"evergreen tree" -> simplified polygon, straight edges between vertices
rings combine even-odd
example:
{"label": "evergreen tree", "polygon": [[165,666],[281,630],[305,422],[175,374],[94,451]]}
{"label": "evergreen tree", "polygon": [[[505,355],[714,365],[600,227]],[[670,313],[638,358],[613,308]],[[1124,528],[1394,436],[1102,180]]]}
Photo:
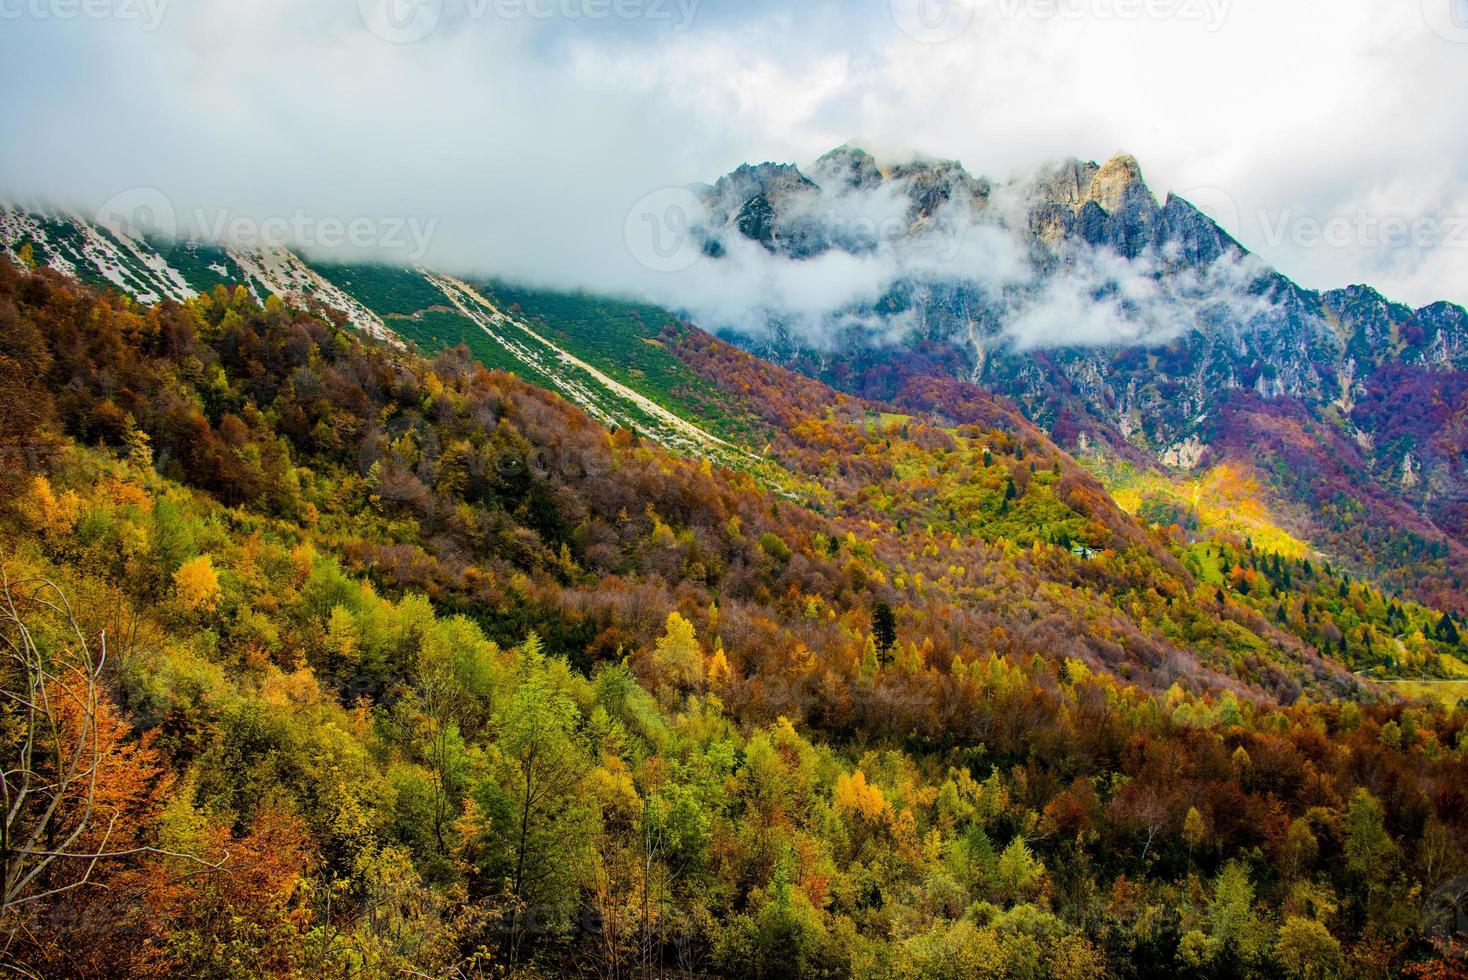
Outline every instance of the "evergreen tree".
{"label": "evergreen tree", "polygon": [[877,649],[879,662],[884,665],[892,662],[891,653],[897,642],[897,633],[895,615],[890,605],[885,602],[878,602],[873,609],[871,631]]}

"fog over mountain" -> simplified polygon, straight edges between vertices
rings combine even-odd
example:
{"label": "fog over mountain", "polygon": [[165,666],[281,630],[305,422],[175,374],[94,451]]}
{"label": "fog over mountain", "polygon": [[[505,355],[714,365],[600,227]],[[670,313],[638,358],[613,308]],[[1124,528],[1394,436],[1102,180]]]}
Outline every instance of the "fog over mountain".
{"label": "fog over mountain", "polygon": [[[428,257],[435,266],[608,291],[657,292],[663,281],[628,254],[623,231],[629,211],[645,196],[767,159],[808,163],[854,136],[895,157],[918,148],[1008,183],[1050,159],[1106,159],[1123,147],[1145,163],[1153,188],[1194,201],[1267,262],[1314,289],[1366,281],[1416,306],[1440,298],[1468,301],[1453,216],[1468,214],[1468,130],[1461,101],[1447,98],[1464,50],[1451,26],[1421,5],[1342,2],[1181,4],[1167,17],[1047,16],[1038,4],[963,1],[953,7],[954,36],[914,38],[904,2],[643,4],[634,18],[595,17],[575,4],[512,11],[474,0],[447,0],[426,36],[399,44],[368,29],[375,3],[197,2],[132,8],[133,16],[6,19],[0,54],[15,76],[38,81],[5,105],[7,137],[0,141],[0,198],[57,200],[90,211],[130,188],[158,189],[189,224],[196,212],[262,220],[275,216],[436,220]],[[831,259],[820,276],[789,283],[783,269],[756,270],[794,309],[820,305],[863,267]],[[1384,242],[1378,226],[1386,220],[1432,222],[1437,234]],[[981,240],[969,245],[1001,280],[1014,271]],[[1343,233],[1322,244],[1311,225],[1332,224]]]}
{"label": "fog over mountain", "polygon": [[[861,147],[846,146],[825,155],[804,170],[777,164],[741,167],[682,203],[655,201],[650,220],[672,225],[680,207],[689,208],[687,255],[654,290],[654,297],[711,327],[756,335],[773,324],[803,344],[827,349],[855,332],[869,342],[895,342],[932,327],[937,307],[961,294],[955,313],[968,327],[1016,348],[1164,343],[1189,330],[1212,323],[1248,323],[1272,309],[1262,284],[1269,270],[1189,203],[1171,196],[1163,207],[1146,187],[1136,160],[1121,155],[1103,167],[1073,160],[1044,167],[1028,177],[1000,184],[969,173],[957,162],[920,158],[881,164]],[[634,243],[651,249],[654,243],[634,235]]]}

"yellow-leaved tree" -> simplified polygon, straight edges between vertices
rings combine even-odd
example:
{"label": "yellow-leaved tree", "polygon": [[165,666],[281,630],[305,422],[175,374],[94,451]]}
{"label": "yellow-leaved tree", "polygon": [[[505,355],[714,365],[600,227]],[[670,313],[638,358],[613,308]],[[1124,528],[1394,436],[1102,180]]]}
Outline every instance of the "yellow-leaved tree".
{"label": "yellow-leaved tree", "polygon": [[33,527],[50,537],[56,537],[70,533],[81,513],[81,500],[73,490],[56,493],[44,475],[37,475],[33,479],[31,489],[23,505],[24,514]]}
{"label": "yellow-leaved tree", "polygon": [[222,594],[217,573],[208,555],[201,555],[184,563],[173,575],[176,595],[180,602],[189,609],[196,612],[209,612],[217,607]]}
{"label": "yellow-leaved tree", "polygon": [[868,782],[865,775],[860,769],[849,775],[843,774],[837,778],[834,790],[834,799],[838,809],[844,813],[876,825],[884,824],[890,819],[891,809],[880,788]]}
{"label": "yellow-leaved tree", "polygon": [[653,654],[654,662],[664,680],[672,686],[687,690],[695,689],[704,682],[704,665],[703,654],[692,623],[675,611],[667,617],[664,635],[658,640]]}

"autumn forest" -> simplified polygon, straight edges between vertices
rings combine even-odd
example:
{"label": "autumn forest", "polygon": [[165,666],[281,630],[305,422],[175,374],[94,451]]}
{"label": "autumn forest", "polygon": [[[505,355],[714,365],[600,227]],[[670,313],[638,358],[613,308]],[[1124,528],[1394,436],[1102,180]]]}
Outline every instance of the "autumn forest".
{"label": "autumn forest", "polygon": [[1282,540],[1201,527],[1151,484],[1124,510],[1099,478],[1005,402],[959,381],[911,380],[890,401],[861,400],[775,366],[684,323],[670,322],[647,341],[688,367],[746,439],[720,460],[668,449],[630,427],[607,427],[553,393],[482,364],[462,345],[434,351],[368,337],[332,314],[229,288],[152,306],[0,259],[0,754],[4,755],[0,959],[13,973],[49,977],[539,977],[1464,978],[1460,900],[1468,870],[1468,707],[1430,692],[1465,659],[1462,611]]}

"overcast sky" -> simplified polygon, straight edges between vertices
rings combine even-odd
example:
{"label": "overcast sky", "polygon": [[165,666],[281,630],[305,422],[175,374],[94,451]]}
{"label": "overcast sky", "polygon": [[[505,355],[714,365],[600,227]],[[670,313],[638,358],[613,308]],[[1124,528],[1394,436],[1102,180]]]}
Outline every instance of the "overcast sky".
{"label": "overcast sky", "polygon": [[839,0],[0,0],[0,56],[8,83],[0,115],[0,195],[94,207],[134,187],[160,190],[186,225],[194,215],[403,218],[435,224],[427,261],[461,270],[608,289],[647,277],[623,241],[629,208],[657,189],[713,179],[743,161],[805,161],[856,137],[890,157],[917,150],[1002,179],[1068,155],[1103,160],[1121,149],[1138,157],[1154,190],[1188,196],[1279,269],[1315,288],[1367,281],[1408,302],[1468,296],[1468,0],[948,0]]}

